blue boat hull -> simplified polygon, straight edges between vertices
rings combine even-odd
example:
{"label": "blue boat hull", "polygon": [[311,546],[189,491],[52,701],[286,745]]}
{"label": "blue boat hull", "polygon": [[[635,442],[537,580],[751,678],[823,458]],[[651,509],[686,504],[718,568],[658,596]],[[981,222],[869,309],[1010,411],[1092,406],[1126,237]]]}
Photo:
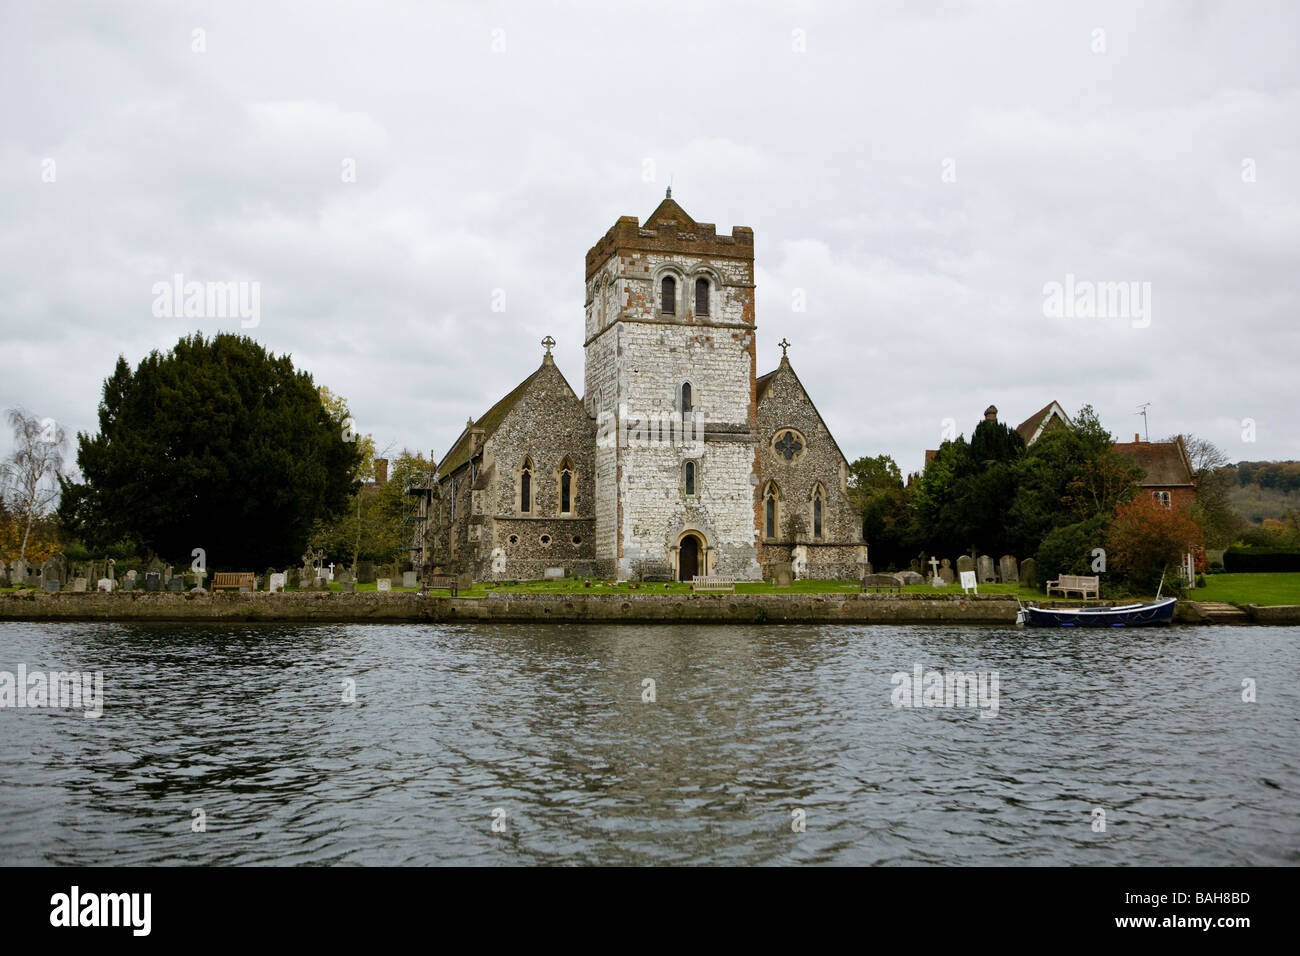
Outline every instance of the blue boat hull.
{"label": "blue boat hull", "polygon": [[1177,598],[1167,598],[1143,604],[1111,608],[1050,609],[1029,605],[1023,609],[1024,623],[1031,626],[1050,627],[1127,627],[1150,626],[1171,623]]}

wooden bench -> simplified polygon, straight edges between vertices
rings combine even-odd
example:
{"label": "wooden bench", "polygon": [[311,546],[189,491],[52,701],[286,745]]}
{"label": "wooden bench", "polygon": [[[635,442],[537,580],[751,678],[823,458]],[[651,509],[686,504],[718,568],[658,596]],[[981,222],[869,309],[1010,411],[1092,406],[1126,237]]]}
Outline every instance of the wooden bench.
{"label": "wooden bench", "polygon": [[224,589],[244,590],[253,591],[255,587],[255,575],[251,572],[215,572],[211,586],[212,593]]}
{"label": "wooden bench", "polygon": [[442,589],[450,591],[450,596],[455,597],[457,594],[457,575],[431,575],[426,577],[423,582],[423,590],[427,591],[431,589]]}
{"label": "wooden bench", "polygon": [[902,585],[898,578],[890,574],[871,574],[866,576],[861,580],[860,591],[865,592],[869,590],[878,592],[882,590],[901,593]]}
{"label": "wooden bench", "polygon": [[692,590],[696,592],[735,592],[736,578],[732,576],[710,575],[701,576],[697,575],[692,578]]}
{"label": "wooden bench", "polygon": [[1087,599],[1090,593],[1094,597],[1099,597],[1099,576],[1067,575],[1061,575],[1057,580],[1047,581],[1046,593],[1049,597],[1055,591],[1059,592],[1063,597],[1068,596],[1070,592],[1079,592],[1082,598]]}

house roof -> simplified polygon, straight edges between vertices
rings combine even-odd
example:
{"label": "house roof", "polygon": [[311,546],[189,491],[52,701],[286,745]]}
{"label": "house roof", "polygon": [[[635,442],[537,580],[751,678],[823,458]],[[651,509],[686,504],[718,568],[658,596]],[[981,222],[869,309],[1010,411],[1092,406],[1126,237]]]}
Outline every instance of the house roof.
{"label": "house roof", "polygon": [[1114,443],[1114,450],[1144,469],[1148,475],[1138,484],[1143,487],[1163,487],[1194,486],[1194,474],[1181,436],[1178,436],[1173,442],[1153,442],[1138,441],[1127,443]]}
{"label": "house roof", "polygon": [[491,437],[509,412],[514,408],[530,386],[546,367],[547,362],[544,358],[542,365],[504,397],[496,403],[477,420],[466,426],[438,467],[439,475],[448,476],[467,463],[471,457],[471,428],[482,429],[484,442]]}
{"label": "house roof", "polygon": [[1017,426],[1016,430],[1024,440],[1027,446],[1033,443],[1053,418],[1058,418],[1068,425],[1071,421],[1057,401],[1052,401],[1042,409]]}

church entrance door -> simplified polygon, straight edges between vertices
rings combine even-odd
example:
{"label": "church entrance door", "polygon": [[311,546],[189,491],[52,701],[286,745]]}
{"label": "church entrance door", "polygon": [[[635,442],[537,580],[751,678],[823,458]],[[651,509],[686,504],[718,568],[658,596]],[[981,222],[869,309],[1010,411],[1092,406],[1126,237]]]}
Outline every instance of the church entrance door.
{"label": "church entrance door", "polygon": [[694,576],[700,573],[700,539],[694,535],[687,535],[681,540],[679,555],[679,580],[683,582],[691,582]]}

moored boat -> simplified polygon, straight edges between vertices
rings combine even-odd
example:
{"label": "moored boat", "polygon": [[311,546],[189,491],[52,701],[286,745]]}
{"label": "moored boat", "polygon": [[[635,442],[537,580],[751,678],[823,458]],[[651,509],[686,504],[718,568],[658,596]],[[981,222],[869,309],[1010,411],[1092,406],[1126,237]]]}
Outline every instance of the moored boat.
{"label": "moored boat", "polygon": [[1057,608],[1044,608],[1033,605],[1022,606],[1017,622],[1032,626],[1055,627],[1130,627],[1166,624],[1171,622],[1177,598],[1169,597],[1148,602],[1114,607]]}

